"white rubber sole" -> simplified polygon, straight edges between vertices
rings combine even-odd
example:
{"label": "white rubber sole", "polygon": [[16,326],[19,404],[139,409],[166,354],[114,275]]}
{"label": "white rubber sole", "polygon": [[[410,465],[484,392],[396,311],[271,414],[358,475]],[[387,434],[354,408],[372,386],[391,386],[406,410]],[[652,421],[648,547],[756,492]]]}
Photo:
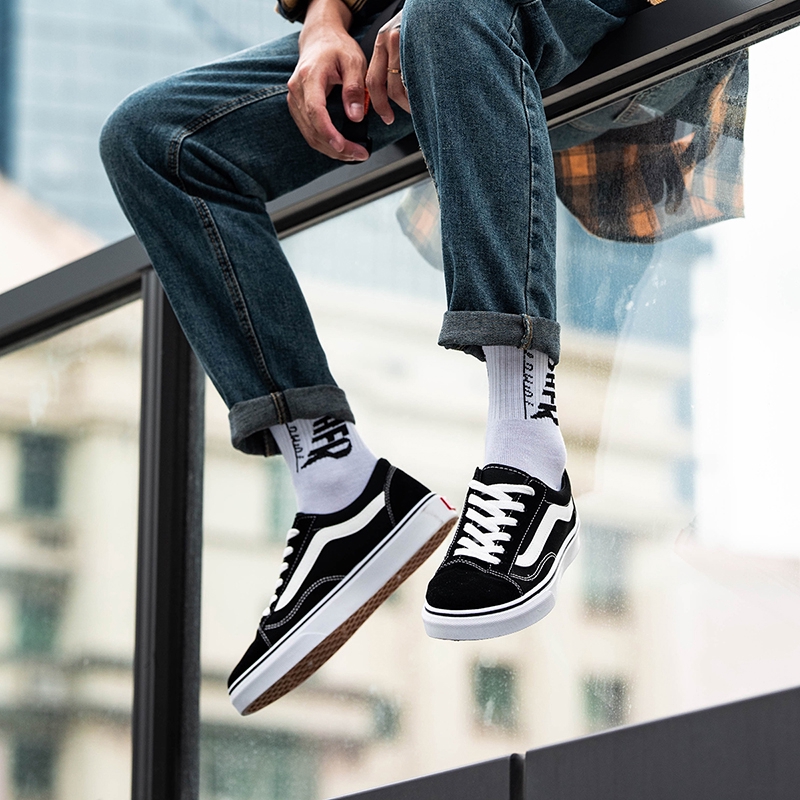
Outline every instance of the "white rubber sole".
{"label": "white rubber sole", "polygon": [[457,514],[441,496],[432,494],[425,498],[398,523],[379,548],[362,561],[298,627],[288,633],[269,650],[232,689],[230,696],[235,709],[244,715],[257,711],[292,689],[315,671],[342,646],[375,609],[431,554],[445,537],[457,519]]}
{"label": "white rubber sole", "polygon": [[527,601],[506,604],[492,608],[482,609],[480,613],[473,611],[439,611],[425,604],[421,614],[427,634],[432,638],[456,641],[470,641],[488,639],[512,634],[530,626],[544,618],[555,607],[558,585],[563,573],[577,556],[580,549],[579,527],[578,523],[559,563],[552,570],[543,587]]}

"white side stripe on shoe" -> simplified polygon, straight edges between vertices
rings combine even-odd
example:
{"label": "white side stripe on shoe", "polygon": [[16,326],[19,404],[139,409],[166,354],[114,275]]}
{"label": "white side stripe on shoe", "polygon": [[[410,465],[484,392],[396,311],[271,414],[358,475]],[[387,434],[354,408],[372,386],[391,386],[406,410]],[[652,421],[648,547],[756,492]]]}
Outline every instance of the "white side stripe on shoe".
{"label": "white side stripe on shoe", "polygon": [[551,505],[545,513],[527,549],[516,558],[515,565],[521,567],[528,567],[533,565],[539,557],[556,522],[561,521],[567,522],[572,518],[574,505],[571,498],[569,503],[566,507]]}
{"label": "white side stripe on shoe", "polygon": [[385,506],[385,499],[383,493],[377,496],[360,512],[350,520],[319,530],[314,536],[308,548],[304,553],[275,608],[276,611],[286,606],[293,598],[309,574],[325,545],[333,541],[353,534],[365,527]]}

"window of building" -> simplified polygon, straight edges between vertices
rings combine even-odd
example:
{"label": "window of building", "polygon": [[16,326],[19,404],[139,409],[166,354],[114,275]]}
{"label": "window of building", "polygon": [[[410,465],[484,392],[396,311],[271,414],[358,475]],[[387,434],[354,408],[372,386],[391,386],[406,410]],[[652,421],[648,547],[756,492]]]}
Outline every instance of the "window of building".
{"label": "window of building", "polygon": [[26,589],[18,596],[17,631],[17,652],[25,654],[44,654],[53,651],[57,635],[63,594],[55,587],[38,587],[34,590]]}
{"label": "window of building", "polygon": [[692,394],[692,385],[691,380],[688,376],[676,384],[674,398],[675,418],[680,424],[690,430],[693,424],[694,408]]}
{"label": "window of building", "polygon": [[627,584],[629,541],[629,535],[625,531],[595,527],[587,529],[583,536],[584,600],[585,606],[590,613],[596,613],[617,615],[626,613],[628,606],[628,588]]}
{"label": "window of building", "polygon": [[676,493],[679,499],[688,505],[693,506],[695,499],[695,477],[696,465],[694,459],[690,458],[676,459],[674,466],[674,474]]}
{"label": "window of building", "polygon": [[473,667],[473,699],[476,717],[480,724],[487,727],[493,727],[511,731],[515,729],[518,721],[518,709],[516,677],[515,669],[507,665],[487,665],[478,663]]}
{"label": "window of building", "polygon": [[301,739],[265,732],[248,735],[246,731],[227,730],[204,733],[201,744],[201,762],[200,795],[203,800],[316,800],[316,759],[311,749]]}
{"label": "window of building", "polygon": [[47,739],[19,739],[13,747],[13,784],[16,792],[15,796],[21,800],[48,800],[52,797],[55,784],[57,749],[55,742]]}
{"label": "window of building", "polygon": [[400,731],[400,710],[398,704],[389,699],[383,697],[374,699],[373,706],[373,714],[375,734],[377,738],[384,740],[396,739]]}
{"label": "window of building", "polygon": [[65,447],[65,439],[59,436],[29,432],[20,434],[20,508],[27,513],[54,515],[59,511],[61,502]]}
{"label": "window of building", "polygon": [[583,680],[583,697],[586,720],[591,731],[601,731],[621,725],[627,721],[629,708],[628,693],[628,684],[623,678],[615,676],[608,677],[596,676],[591,676]]}

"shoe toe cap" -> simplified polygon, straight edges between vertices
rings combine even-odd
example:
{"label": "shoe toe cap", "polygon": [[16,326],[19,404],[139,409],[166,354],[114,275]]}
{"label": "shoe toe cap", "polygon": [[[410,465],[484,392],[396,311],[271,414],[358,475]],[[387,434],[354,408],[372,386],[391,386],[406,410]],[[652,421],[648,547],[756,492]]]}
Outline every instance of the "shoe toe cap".
{"label": "shoe toe cap", "polygon": [[455,610],[466,610],[492,607],[514,600],[519,596],[519,592],[513,584],[503,578],[463,564],[453,564],[437,572],[429,583],[426,595],[427,604],[433,608]]}

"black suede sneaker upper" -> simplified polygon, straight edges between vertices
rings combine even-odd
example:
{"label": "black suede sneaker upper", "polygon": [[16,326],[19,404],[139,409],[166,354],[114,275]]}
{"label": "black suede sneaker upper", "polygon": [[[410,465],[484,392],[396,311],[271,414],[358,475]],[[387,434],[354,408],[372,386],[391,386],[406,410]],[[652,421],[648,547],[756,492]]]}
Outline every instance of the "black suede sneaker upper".
{"label": "black suede sneaker upper", "polygon": [[464,611],[485,609],[506,604],[535,593],[551,579],[554,566],[561,557],[576,527],[577,518],[568,477],[564,472],[561,488],[557,491],[518,469],[493,464],[476,470],[452,543],[443,562],[429,584],[426,596],[427,605],[432,609]]}
{"label": "black suede sneaker upper", "polygon": [[381,459],[360,497],[341,511],[326,515],[298,514],[289,533],[277,589],[261,619],[255,639],[227,681],[229,689],[266,653],[289,634],[334,591],[344,578],[377,548],[403,518],[431,493],[425,486]]}

